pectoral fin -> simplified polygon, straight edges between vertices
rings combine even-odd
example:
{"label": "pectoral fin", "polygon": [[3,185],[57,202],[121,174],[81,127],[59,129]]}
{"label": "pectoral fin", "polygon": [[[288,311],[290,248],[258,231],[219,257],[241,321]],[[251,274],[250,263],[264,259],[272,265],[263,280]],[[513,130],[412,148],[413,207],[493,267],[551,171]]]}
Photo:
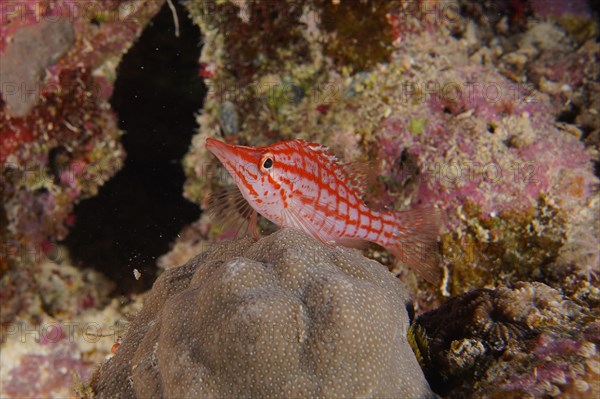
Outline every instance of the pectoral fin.
{"label": "pectoral fin", "polygon": [[252,235],[255,239],[260,237],[257,226],[258,214],[246,200],[242,195],[237,186],[230,186],[218,192],[214,193],[209,198],[207,211],[220,226],[224,233],[231,231],[237,236],[242,235]]}

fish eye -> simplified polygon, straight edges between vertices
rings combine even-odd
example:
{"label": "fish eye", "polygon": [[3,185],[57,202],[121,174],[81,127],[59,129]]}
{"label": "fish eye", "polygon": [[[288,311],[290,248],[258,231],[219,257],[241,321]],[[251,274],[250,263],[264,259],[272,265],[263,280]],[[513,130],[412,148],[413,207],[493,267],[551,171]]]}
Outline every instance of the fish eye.
{"label": "fish eye", "polygon": [[274,158],[272,154],[268,153],[264,155],[263,156],[259,164],[261,173],[266,174],[270,173],[272,166],[273,168],[274,162]]}

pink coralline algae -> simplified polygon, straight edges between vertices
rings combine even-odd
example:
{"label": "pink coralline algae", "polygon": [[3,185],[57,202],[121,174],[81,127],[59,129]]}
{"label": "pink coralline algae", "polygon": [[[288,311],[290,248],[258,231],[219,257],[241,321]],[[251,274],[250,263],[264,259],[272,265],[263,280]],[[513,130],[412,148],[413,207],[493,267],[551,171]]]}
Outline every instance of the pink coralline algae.
{"label": "pink coralline algae", "polygon": [[[45,397],[71,396],[71,389],[79,379],[88,378],[93,368],[93,363],[83,358],[68,331],[63,330],[59,323],[46,326],[24,327],[21,334],[21,346],[25,347],[25,341],[32,341],[27,343],[29,349],[27,353],[20,355],[19,359],[12,367],[7,364],[3,365],[5,371],[2,386],[2,396],[8,398],[29,398],[34,399]],[[12,354],[10,349],[6,349],[3,356],[17,356],[17,352]],[[41,336],[35,337],[38,331],[43,331]],[[25,331],[27,327],[31,331]],[[32,342],[35,338],[38,342]]]}
{"label": "pink coralline algae", "polygon": [[[30,268],[10,268],[3,276],[13,283],[0,291],[0,299],[3,321],[0,325],[1,364],[0,371],[0,398],[72,397],[74,387],[87,379],[91,373],[110,352],[110,348],[119,338],[125,326],[118,320],[125,320],[123,301],[110,301],[109,294],[113,287],[102,274],[90,269],[82,270],[66,262],[58,263],[47,260]],[[36,279],[26,273],[23,269],[34,275]],[[139,307],[128,310],[134,313]]]}
{"label": "pink coralline algae", "polygon": [[[424,203],[436,203],[446,209],[454,209],[467,201],[472,201],[481,207],[481,211],[488,214],[498,213],[507,209],[523,210],[533,206],[541,193],[558,188],[567,189],[572,182],[581,184],[566,193],[586,198],[591,194],[591,183],[595,180],[581,142],[575,138],[566,136],[556,128],[549,118],[540,117],[541,113],[525,105],[511,112],[501,119],[501,114],[485,101],[473,99],[473,106],[463,105],[457,108],[478,118],[458,119],[441,113],[425,114],[416,114],[412,118],[388,119],[377,137],[382,152],[388,152],[391,141],[403,142],[402,150],[417,160],[423,177],[416,201]],[[408,128],[410,121],[419,117],[426,119],[427,124],[422,135],[413,135]],[[575,172],[581,179],[578,183],[576,176],[564,183],[566,187],[560,187],[561,177],[567,171]],[[435,153],[424,150],[428,145],[438,149]],[[553,154],[560,150],[563,156],[557,158]],[[402,154],[398,153],[393,157],[397,158]],[[529,108],[533,113],[523,110]]]}
{"label": "pink coralline algae", "polygon": [[[530,85],[512,81],[485,61],[487,49],[469,58],[458,55],[465,42],[438,36],[446,49],[441,50],[439,43],[421,37],[399,43],[399,54],[410,59],[415,68],[389,65],[373,78],[373,87],[382,90],[395,86],[379,107],[387,108],[389,116],[382,118],[367,147],[368,154],[381,161],[381,178],[373,190],[376,204],[385,208],[420,204],[438,207],[446,211],[448,233],[442,236],[442,262],[448,273],[446,294],[458,294],[487,284],[532,279],[568,289],[574,285],[566,282],[573,273],[585,279],[593,277],[598,268],[598,251],[593,249],[599,233],[595,215],[598,211],[598,180],[593,170],[594,149],[585,145],[574,126],[556,121],[558,111],[554,98]],[[398,69],[402,72],[401,79],[395,80]],[[581,72],[575,69],[568,79]],[[577,262],[571,255],[578,252]],[[474,64],[474,58],[484,65]]]}
{"label": "pink coralline algae", "polygon": [[53,393],[58,390],[64,393],[64,388],[75,383],[74,372],[86,378],[89,375],[90,365],[82,360],[71,358],[68,351],[56,352],[49,355],[40,355],[32,354],[23,356],[19,367],[10,371],[11,381],[5,388],[5,392],[8,398],[29,398],[33,399],[43,397]]}

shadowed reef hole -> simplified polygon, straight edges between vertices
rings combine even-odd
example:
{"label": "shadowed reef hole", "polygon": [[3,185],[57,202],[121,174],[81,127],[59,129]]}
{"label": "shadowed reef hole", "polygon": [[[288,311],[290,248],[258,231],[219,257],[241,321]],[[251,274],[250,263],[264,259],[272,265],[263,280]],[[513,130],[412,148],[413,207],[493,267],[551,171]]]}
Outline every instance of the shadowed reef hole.
{"label": "shadowed reef hole", "polygon": [[[76,223],[65,241],[74,262],[79,266],[95,268],[117,283],[117,295],[149,289],[156,276],[156,259],[167,251],[181,229],[199,217],[199,207],[182,198],[182,189],[185,178],[181,163],[197,127],[194,114],[202,107],[206,89],[198,73],[200,31],[187,17],[187,11],[178,4],[177,9],[180,26],[179,38],[175,37],[172,15],[166,3],[124,57],[119,66],[111,103],[119,118],[119,127],[127,133],[121,138],[127,155],[123,169],[102,187],[97,196],[81,202],[75,209]],[[137,281],[132,273],[135,268],[141,272],[141,278]]]}

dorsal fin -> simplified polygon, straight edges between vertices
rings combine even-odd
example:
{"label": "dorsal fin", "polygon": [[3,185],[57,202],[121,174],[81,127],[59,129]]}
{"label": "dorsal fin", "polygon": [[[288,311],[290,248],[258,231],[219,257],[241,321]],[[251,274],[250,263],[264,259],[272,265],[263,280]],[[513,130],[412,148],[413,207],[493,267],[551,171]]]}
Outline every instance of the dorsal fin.
{"label": "dorsal fin", "polygon": [[330,152],[328,147],[314,143],[309,143],[308,148],[317,153],[326,161],[334,165],[334,169],[337,176],[341,180],[346,181],[350,189],[355,190],[362,198],[367,192],[368,187],[373,183],[376,176],[376,172],[377,161],[353,161],[345,163],[339,160],[335,155]]}
{"label": "dorsal fin", "polygon": [[208,201],[207,211],[213,218],[216,223],[220,224],[223,234],[229,231],[233,231],[236,235],[251,235],[255,238],[259,237],[257,225],[257,213],[243,196],[238,187],[236,185],[227,187],[220,191],[211,194]]}
{"label": "dorsal fin", "polygon": [[320,156],[325,160],[329,162],[339,164],[340,162],[336,156],[331,152],[330,151],[328,147],[315,143],[303,143],[301,144],[306,144],[308,149],[314,152]]}
{"label": "dorsal fin", "polygon": [[377,161],[373,160],[368,161],[353,161],[343,164],[343,166],[349,177],[351,186],[356,189],[361,197],[367,194],[368,188],[374,184],[376,177]]}

